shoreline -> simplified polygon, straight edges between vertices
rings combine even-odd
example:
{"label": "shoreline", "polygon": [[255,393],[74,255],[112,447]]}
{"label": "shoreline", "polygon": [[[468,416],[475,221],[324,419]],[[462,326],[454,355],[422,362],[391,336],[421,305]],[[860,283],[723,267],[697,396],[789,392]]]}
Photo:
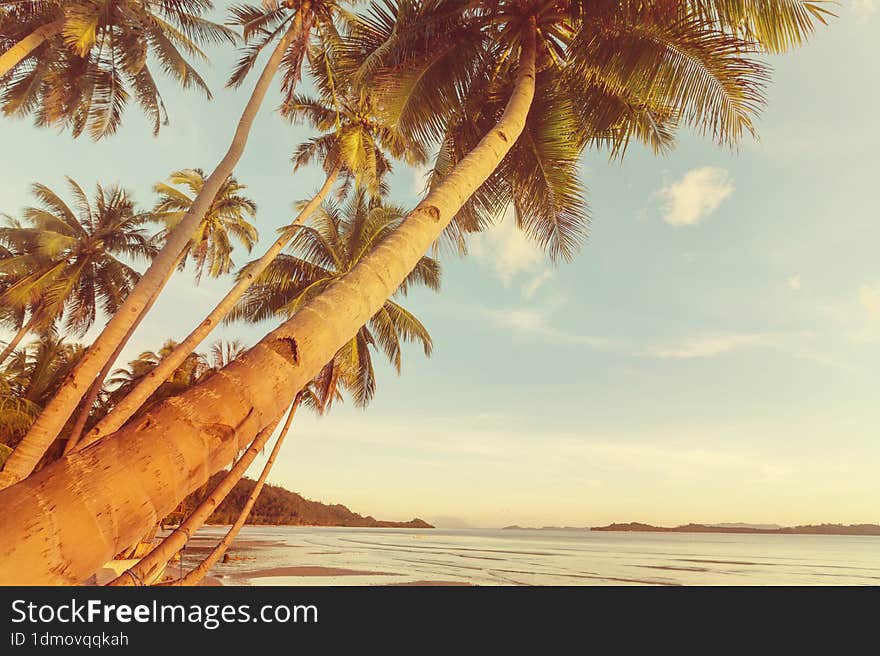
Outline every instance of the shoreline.
{"label": "shoreline", "polygon": [[[771,539],[761,534],[722,537],[704,533],[675,536],[666,531],[647,540],[642,532],[621,532],[602,540],[602,532],[578,535],[535,531],[514,532],[497,529],[481,531],[414,531],[401,535],[357,529],[361,536],[317,531],[262,531],[255,527],[230,546],[228,558],[210,571],[201,586],[386,587],[492,586],[503,585],[698,585],[768,583],[772,581],[787,585],[874,584],[880,579],[880,562],[876,557],[875,542],[863,536],[833,536],[830,552],[825,541],[812,538]],[[195,536],[182,553],[183,561],[170,564],[168,574],[176,578],[202,560],[226,531],[219,526]],[[656,550],[656,543],[667,546]]]}
{"label": "shoreline", "polygon": [[[252,561],[255,568],[230,574],[218,574],[212,570],[197,586],[202,587],[246,586],[255,579],[267,579],[289,577],[295,577],[311,580],[305,585],[324,585],[320,579],[339,577],[399,577],[404,575],[395,572],[370,570],[312,564],[268,567],[259,567],[260,552],[271,548],[288,546],[283,541],[255,538],[246,538],[234,541],[221,563]],[[212,550],[222,536],[211,537],[196,534],[181,552],[187,563],[191,565]],[[461,581],[438,579],[423,579],[414,581],[393,581],[386,583],[369,583],[365,585],[378,585],[415,587],[428,586],[472,586],[476,584]],[[211,528],[221,528],[229,525],[222,524],[204,525]],[[169,567],[173,569],[180,566],[179,560]],[[176,574],[167,573],[170,578],[176,578]],[[356,527],[360,528],[387,528],[385,527]],[[320,528],[329,528],[324,526],[316,526]],[[256,527],[264,525],[248,525]],[[307,527],[305,525],[289,525]]]}
{"label": "shoreline", "polygon": [[640,533],[727,534],[790,535],[876,537],[880,537],[880,525],[870,524],[845,525],[839,524],[806,525],[791,527],[780,526],[773,528],[764,528],[756,526],[732,526],[697,524],[693,523],[672,527],[655,526],[638,522],[614,523],[599,527],[558,527],[554,526],[536,527],[525,527],[516,525],[504,527],[500,530],[540,532],[595,532]]}

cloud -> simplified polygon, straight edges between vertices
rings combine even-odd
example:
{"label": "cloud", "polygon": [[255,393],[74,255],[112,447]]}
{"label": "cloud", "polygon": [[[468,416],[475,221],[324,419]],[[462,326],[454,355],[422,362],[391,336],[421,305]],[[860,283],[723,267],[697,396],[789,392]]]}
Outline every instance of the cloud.
{"label": "cloud", "polygon": [[[556,328],[551,321],[551,313],[545,309],[523,308],[481,309],[483,316],[510,333],[542,338],[554,343],[580,345],[599,351],[612,352],[622,356],[640,359],[674,360],[706,359],[757,348],[771,348],[797,359],[806,360],[839,369],[853,370],[852,366],[816,352],[809,348],[808,340],[814,333],[803,331],[752,332],[694,335],[663,343],[652,339],[642,340],[613,338],[570,332]],[[878,319],[876,333],[866,331],[855,339],[862,342],[880,340],[880,319]],[[874,308],[880,313],[880,292],[872,299],[879,304]]]}
{"label": "cloud", "polygon": [[862,344],[872,344],[880,342],[880,284],[874,285],[863,284],[859,287],[858,298],[859,306],[862,314],[861,319],[862,327],[851,334],[850,337],[854,342]]}
{"label": "cloud", "polygon": [[488,264],[503,283],[507,286],[515,276],[524,273],[534,272],[541,268],[544,261],[544,252],[517,228],[512,209],[508,209],[501,220],[487,230],[473,237],[470,252],[478,259]]}
{"label": "cloud", "polygon": [[880,287],[875,288],[865,284],[860,286],[859,291],[859,302],[866,312],[869,318],[873,321],[880,321]]}
{"label": "cloud", "polygon": [[527,283],[523,287],[523,297],[528,300],[532,298],[537,291],[542,286],[553,277],[553,270],[549,268],[545,268],[536,275]]}
{"label": "cloud", "polygon": [[529,430],[521,418],[513,417],[482,421],[470,416],[453,415],[431,417],[430,423],[418,418],[425,425],[416,443],[411,438],[412,418],[378,419],[357,422],[339,419],[323,424],[317,432],[312,417],[305,418],[298,434],[307,450],[314,441],[350,450],[353,443],[411,453],[417,451],[436,466],[445,466],[445,462],[454,462],[457,468],[464,463],[482,465],[483,460],[491,462],[494,467],[519,463],[533,469],[540,467],[558,472],[571,466],[579,467],[586,463],[596,472],[613,475],[635,470],[636,475],[648,472],[680,478],[693,479],[727,470],[744,479],[757,480],[770,476],[788,476],[789,470],[779,465],[768,464],[764,456],[732,448],[706,448],[691,440],[682,441],[680,435],[660,435],[661,445],[643,441],[617,439],[575,431],[542,431],[538,436]]}
{"label": "cloud", "polygon": [[704,167],[688,171],[681,180],[663,188],[659,193],[664,202],[664,221],[670,225],[681,226],[698,224],[719,207],[723,201],[733,193],[734,187],[726,170],[712,167]]}
{"label": "cloud", "polygon": [[786,283],[789,288],[794,291],[799,291],[801,288],[801,277],[799,274],[791,276],[787,279]]}
{"label": "cloud", "polygon": [[492,310],[488,309],[484,311],[486,315],[498,323],[522,332],[536,333],[545,334],[551,331],[544,314],[536,311],[520,309],[498,310]]}
{"label": "cloud", "polygon": [[853,14],[860,18],[865,19],[875,13],[878,7],[878,0],[853,0],[851,7]]}
{"label": "cloud", "polygon": [[428,178],[432,170],[430,166],[425,165],[423,166],[415,166],[411,169],[413,174],[412,185],[412,190],[413,194],[419,197],[423,196],[427,187]]}
{"label": "cloud", "polygon": [[548,313],[535,310],[515,308],[517,309],[484,309],[483,314],[497,324],[522,334],[527,334],[545,337],[557,341],[571,343],[578,343],[599,349],[607,349],[614,346],[614,341],[598,337],[570,333],[556,329],[548,322]]}
{"label": "cloud", "polygon": [[760,346],[773,346],[778,344],[784,339],[791,336],[778,333],[747,333],[743,334],[734,334],[694,337],[688,338],[676,344],[663,347],[655,347],[648,352],[655,357],[663,359],[684,359],[714,357],[744,348]]}
{"label": "cloud", "polygon": [[512,308],[508,309],[483,309],[481,313],[497,325],[519,334],[542,337],[558,343],[580,344],[596,350],[611,351],[638,358],[652,358],[664,360],[710,358],[750,348],[767,347],[782,349],[797,358],[821,361],[817,355],[793,349],[794,340],[808,336],[808,332],[793,332],[735,333],[687,337],[671,343],[648,346],[632,341],[574,333],[558,329],[551,324],[549,312],[534,309]]}

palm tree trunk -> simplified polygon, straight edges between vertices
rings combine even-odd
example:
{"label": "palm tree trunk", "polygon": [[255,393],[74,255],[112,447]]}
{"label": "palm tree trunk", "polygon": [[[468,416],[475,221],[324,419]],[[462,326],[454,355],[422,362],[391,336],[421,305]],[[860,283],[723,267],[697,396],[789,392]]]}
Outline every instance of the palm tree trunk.
{"label": "palm tree trunk", "polygon": [[303,23],[302,14],[309,11],[307,1],[298,12],[293,25],[280,41],[269,59],[244,110],[227,153],[207,180],[183,219],[169,234],[165,245],[132,291],[41,414],[0,471],[0,490],[29,475],[42,455],[57,436],[102,368],[155,293],[160,291],[178,255],[184,248],[203,219],[217,193],[242,155],[253,123],[288,48],[296,37],[303,47],[309,34],[299,34]]}
{"label": "palm tree trunk", "polygon": [[[217,507],[222,502],[244,475],[252,462],[271,436],[278,422],[273,422],[259,433],[250,446],[212,491],[175,530],[171,533],[155,548],[135,565],[107,584],[111,586],[129,586],[143,583],[148,585],[153,583],[170,559],[181,550],[196,531],[201,528]],[[301,400],[301,394],[297,394],[290,410],[284,430],[286,432]]]}
{"label": "palm tree trunk", "polygon": [[[171,511],[182,496],[194,490],[233,459],[244,436],[255,435],[285,410],[292,394],[304,388],[337,351],[358,331],[395,291],[470,196],[498,166],[521,133],[535,92],[535,29],[533,20],[530,29],[523,32],[523,48],[513,92],[499,121],[383,242],[338,280],[240,358],[196,386],[157,407],[104,440],[53,463],[13,487],[0,491],[0,533],[4,538],[0,543],[0,585],[79,583],[120,550],[136,541],[156,519]],[[52,514],[40,509],[53,508]]]}
{"label": "palm tree trunk", "polygon": [[8,50],[0,55],[0,78],[2,78],[14,68],[32,52],[41,45],[48,39],[60,33],[64,25],[64,18],[42,25],[17,43]]}
{"label": "palm tree trunk", "polygon": [[265,464],[260,476],[235,522],[224,537],[214,548],[203,561],[181,578],[175,581],[170,585],[183,586],[192,586],[197,585],[220,559],[232,543],[249,516],[252,509],[258,498],[290,427],[294,415],[302,395],[298,395],[288,415],[287,419]]}
{"label": "palm tree trunk", "polygon": [[30,318],[17,332],[0,354],[0,364],[2,364],[14,351],[22,340],[32,329],[36,322],[36,314],[32,313]]}
{"label": "palm tree trunk", "polygon": [[[162,383],[232,310],[237,302],[282,250],[289,240],[289,235],[281,235],[263,255],[245,270],[235,285],[200,324],[170,353],[164,357],[157,367],[143,378],[128,395],[117,404],[112,411],[92,428],[81,444],[82,448],[119,429],[143,404]],[[341,166],[337,164],[327,176],[323,185],[317,193],[299,213],[291,225],[300,225],[320,206],[338,176]]]}
{"label": "palm tree trunk", "polygon": [[[80,412],[71,431],[64,449],[63,455],[70,453],[77,445],[90,415],[92,407],[100,392],[107,377],[122,351],[151,309],[161,293],[159,288],[144,307],[140,315],[127,332],[103,367],[80,405]],[[179,255],[175,264],[168,273],[162,287],[166,285],[187,253],[187,248],[184,248]]]}

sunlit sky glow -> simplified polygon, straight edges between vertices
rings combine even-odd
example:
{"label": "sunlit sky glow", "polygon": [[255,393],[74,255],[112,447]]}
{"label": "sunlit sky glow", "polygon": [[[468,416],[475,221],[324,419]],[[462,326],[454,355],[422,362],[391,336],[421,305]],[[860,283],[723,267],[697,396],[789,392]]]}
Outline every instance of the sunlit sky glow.
{"label": "sunlit sky glow", "polygon": [[[327,418],[300,417],[269,480],[315,499],[344,503],[356,511],[387,519],[421,517],[445,525],[596,525],[620,520],[665,524],[732,521],[784,523],[880,522],[880,226],[877,203],[880,13],[874,0],[856,0],[806,48],[776,58],[768,108],[758,123],[761,138],[730,152],[684,132],[674,153],[661,159],[635,146],[621,165],[589,152],[581,167],[593,218],[590,239],[578,259],[555,267],[507,221],[471,241],[469,258],[445,257],[442,293],[412,293],[406,302],[432,331],[436,349],[430,361],[410,347],[401,376],[380,365],[378,398],[366,412],[340,405]],[[217,96],[213,102],[162,85],[173,123],[155,139],[133,106],[119,135],[99,144],[33,128],[25,120],[0,120],[3,167],[0,210],[14,215],[33,201],[27,188],[36,180],[62,191],[66,173],[86,187],[120,181],[144,208],[153,203],[150,186],[178,168],[214,166],[227,144],[246,95],[221,86],[236,55],[217,52],[206,76]],[[289,156],[308,130],[287,125],[271,112],[278,97],[263,112],[236,174],[256,201],[263,248],[292,216],[291,203],[311,195],[323,178],[316,168],[291,176]],[[228,287],[230,278],[195,285],[191,273],[176,276],[123,355],[123,362],[171,337],[182,338]],[[424,173],[399,166],[391,179],[394,199],[414,206]],[[271,325],[225,327],[214,336],[254,343]]]}

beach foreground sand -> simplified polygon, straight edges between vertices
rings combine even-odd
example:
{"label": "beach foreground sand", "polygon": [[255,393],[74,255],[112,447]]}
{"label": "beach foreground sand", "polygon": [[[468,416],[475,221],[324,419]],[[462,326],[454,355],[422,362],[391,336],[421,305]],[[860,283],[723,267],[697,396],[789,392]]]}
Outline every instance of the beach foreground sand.
{"label": "beach foreground sand", "polygon": [[[247,585],[251,580],[291,577],[313,578],[318,585],[321,579],[332,577],[400,577],[399,573],[317,565],[287,566],[258,568],[262,553],[274,548],[287,546],[284,542],[268,539],[243,539],[235,541],[226,556],[225,562],[253,562],[254,569],[241,569],[232,575],[222,576],[210,575],[205,577],[200,585],[209,586]],[[182,554],[187,569],[203,558],[213,549],[219,538],[200,536],[196,536],[187,545]],[[410,586],[452,586],[473,585],[465,582],[449,580],[426,580],[380,583],[371,580],[369,585]],[[179,559],[170,569],[167,578],[175,578],[180,562]],[[340,552],[327,552],[335,555]]]}

